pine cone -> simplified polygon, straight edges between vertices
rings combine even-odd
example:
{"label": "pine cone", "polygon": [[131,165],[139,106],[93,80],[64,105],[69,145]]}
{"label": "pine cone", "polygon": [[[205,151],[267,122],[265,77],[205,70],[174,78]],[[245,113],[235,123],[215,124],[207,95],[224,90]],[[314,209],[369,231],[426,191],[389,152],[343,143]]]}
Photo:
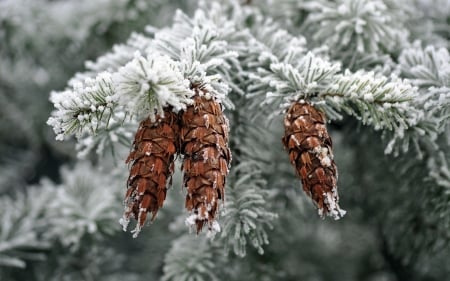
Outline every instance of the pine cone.
{"label": "pine cone", "polygon": [[182,167],[184,174],[184,185],[187,189],[187,193],[185,206],[192,214],[187,220],[188,224],[196,225],[197,233],[200,232],[206,222],[209,230],[218,231],[218,225],[215,221],[219,200],[224,200],[224,188],[229,166],[231,159],[231,155],[228,145],[228,134],[229,128],[228,121],[222,112],[221,105],[208,95],[210,94],[200,89],[195,89],[194,103],[181,113],[181,151],[184,155],[184,159]]}
{"label": "pine cone", "polygon": [[284,121],[285,131],[285,135],[282,140],[285,147],[289,152],[290,160],[302,182],[303,189],[307,194],[315,203],[318,209],[320,216],[328,215],[338,219],[344,215],[345,211],[340,209],[338,204],[339,198],[337,190],[337,168],[333,159],[332,148],[332,141],[327,131],[325,124],[325,117],[323,113],[304,101],[293,103],[286,113]]}
{"label": "pine cone", "polygon": [[164,112],[164,116],[157,116],[156,121],[152,121],[148,118],[141,122],[133,144],[133,149],[127,158],[126,163],[131,163],[131,167],[129,177],[127,183],[128,188],[126,194],[124,202],[125,206],[125,211],[121,223],[126,231],[131,215],[138,221],[133,236],[136,238],[146,220],[147,212],[152,212],[152,219],[153,221],[158,211],[162,206],[166,196],[166,192],[171,182],[174,169],[174,159],[177,148],[179,133],[178,119],[177,114],[172,112],[168,107]]}

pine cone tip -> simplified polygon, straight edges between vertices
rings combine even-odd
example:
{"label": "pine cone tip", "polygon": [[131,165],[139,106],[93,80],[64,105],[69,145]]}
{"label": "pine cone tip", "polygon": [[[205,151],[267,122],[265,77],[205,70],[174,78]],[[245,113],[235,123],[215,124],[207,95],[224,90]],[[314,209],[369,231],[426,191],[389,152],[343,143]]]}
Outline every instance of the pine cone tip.
{"label": "pine cone tip", "polygon": [[331,192],[322,193],[324,198],[323,201],[325,205],[321,208],[318,209],[319,216],[323,217],[326,215],[331,217],[336,220],[338,220],[343,217],[346,213],[346,211],[340,208],[339,204],[338,203],[338,197],[336,189],[334,188],[335,189]]}
{"label": "pine cone tip", "polygon": [[211,238],[221,231],[220,225],[219,224],[216,219],[211,220],[205,217],[199,216],[199,214],[197,213],[193,213],[188,217],[186,218],[185,223],[188,227],[196,229],[196,233],[199,234],[206,223],[208,226],[208,230],[206,234],[206,236]]}

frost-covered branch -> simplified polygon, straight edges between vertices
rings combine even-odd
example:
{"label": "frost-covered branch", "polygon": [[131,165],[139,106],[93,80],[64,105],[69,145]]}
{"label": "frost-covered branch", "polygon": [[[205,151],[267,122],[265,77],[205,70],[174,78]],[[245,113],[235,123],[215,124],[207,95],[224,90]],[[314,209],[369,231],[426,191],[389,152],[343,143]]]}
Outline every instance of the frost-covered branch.
{"label": "frost-covered branch", "polygon": [[307,19],[304,24],[305,28],[312,34],[312,41],[318,44],[325,44],[330,47],[330,51],[333,57],[338,57],[343,60],[351,66],[355,62],[355,58],[365,53],[375,53],[379,54],[385,51],[392,51],[405,41],[408,35],[408,31],[405,26],[406,17],[396,5],[391,8],[387,1],[377,0],[341,0],[337,1],[320,1],[315,5],[310,6],[311,11]]}
{"label": "frost-covered branch", "polygon": [[107,128],[111,118],[117,105],[117,101],[114,95],[114,86],[111,74],[107,72],[103,72],[94,79],[88,78],[82,83],[76,83],[73,88],[60,92],[53,92],[50,99],[56,109],[52,114],[47,123],[52,126],[57,136],[57,140],[63,140],[64,136],[76,133],[79,135],[87,131],[94,133],[99,129],[103,129]]}
{"label": "frost-covered branch", "polygon": [[323,109],[331,116],[338,112],[343,112],[356,117],[361,120],[363,124],[371,125],[377,130],[383,129],[394,130],[400,135],[410,126],[414,126],[421,117],[422,112],[416,109],[412,103],[417,95],[416,89],[405,81],[393,77],[389,78],[382,76],[377,76],[373,73],[366,73],[361,71],[354,73],[346,72],[343,74],[335,76],[333,81],[324,89],[318,95],[319,98],[324,98]]}
{"label": "frost-covered branch", "polygon": [[164,274],[162,278],[163,281],[170,281],[209,280],[217,281],[221,279],[216,265],[220,263],[225,257],[207,240],[197,237],[184,235],[174,241],[171,248],[164,258]]}
{"label": "frost-covered branch", "polygon": [[[226,17],[215,17],[216,23],[202,11],[199,10],[192,19],[178,11],[173,27],[156,32],[154,40],[141,35],[133,35],[125,45],[119,45],[110,53],[100,58],[94,63],[87,63],[88,71],[80,74],[70,81],[68,89],[60,93],[53,93],[51,99],[56,108],[48,122],[53,127],[58,139],[63,139],[65,135],[76,133],[83,148],[93,149],[92,135],[114,133],[115,129],[119,130],[120,126],[111,127],[110,125],[124,123],[126,117],[139,120],[149,115],[154,120],[157,114],[163,115],[163,108],[170,107],[175,111],[183,109],[192,102],[191,97],[193,93],[190,89],[191,84],[202,84],[218,100],[224,102],[228,107],[232,106],[226,96],[232,83],[230,71],[239,67],[236,52],[228,49],[227,38],[238,42],[230,21],[225,21]],[[214,12],[220,16],[220,6],[215,5]]]}
{"label": "frost-covered branch", "polygon": [[437,184],[438,185],[446,189],[446,194],[450,195],[450,168],[448,159],[446,159],[446,155],[448,155],[448,153],[440,152],[438,156],[434,159],[430,159],[428,164],[430,171],[430,176]]}
{"label": "frost-covered branch", "polygon": [[49,188],[40,189],[34,188],[29,190],[27,194],[19,194],[16,199],[5,197],[0,197],[0,211],[2,215],[0,218],[0,267],[12,267],[25,268],[28,261],[45,260],[45,254],[42,252],[51,247],[51,240],[40,235],[41,231],[49,226],[45,215],[47,206],[51,202],[54,190]]}
{"label": "frost-covered branch", "polygon": [[427,119],[438,124],[441,129],[448,124],[450,112],[450,56],[449,51],[443,48],[437,49],[431,46],[422,49],[417,42],[414,47],[405,50],[400,54],[398,68],[404,76],[411,80],[411,82],[419,87],[421,93],[416,105],[426,111],[427,115]]}
{"label": "frost-covered branch", "polygon": [[[231,108],[232,105],[226,97],[231,87],[236,90],[239,88],[233,84],[231,69],[239,70],[240,65],[237,59],[238,55],[239,47],[245,39],[244,32],[236,29],[236,24],[227,17],[223,7],[216,3],[212,3],[207,16],[205,11],[201,9],[197,10],[192,19],[178,10],[174,20],[174,25],[170,28],[155,34],[155,39],[152,46],[156,50],[171,57],[173,59],[180,62],[184,75],[192,82],[196,84],[210,84],[209,92],[213,93],[217,99],[225,103],[226,106]],[[219,83],[220,80],[226,83]]]}
{"label": "frost-covered branch", "polygon": [[135,58],[123,67],[114,75],[115,93],[115,97],[119,105],[123,106],[125,112],[132,115],[136,115],[141,118],[147,116],[154,120],[157,114],[163,116],[165,107],[172,107],[175,112],[185,108],[187,104],[192,102],[190,98],[194,93],[189,89],[190,85],[190,81],[184,78],[183,74],[179,68],[179,64],[166,56],[156,55],[149,55],[145,57],[138,53]]}
{"label": "frost-covered branch", "polygon": [[49,182],[43,183],[47,186],[54,186],[54,197],[47,207],[47,217],[50,222],[50,226],[45,235],[49,237],[56,238],[60,241],[62,245],[69,248],[73,251],[78,250],[83,244],[83,240],[87,235],[98,242],[120,230],[117,226],[117,219],[121,210],[120,202],[118,194],[121,189],[121,185],[114,180],[118,178],[117,173],[112,172],[107,179],[98,176],[100,169],[94,169],[89,163],[81,162],[73,169],[62,168],[61,172],[63,181],[60,185],[55,186]]}
{"label": "frost-covered branch", "polygon": [[[267,209],[267,204],[268,190],[265,189],[266,182],[258,171],[258,168],[250,161],[242,163],[234,169],[234,173],[230,177],[231,185],[227,193],[227,199],[224,214],[224,220],[221,239],[223,239],[227,249],[232,248],[235,254],[242,257],[246,255],[246,250],[248,243],[257,249],[260,254],[264,253],[262,246],[269,243],[268,238],[268,234],[266,228],[272,229],[272,221],[277,218],[277,215]],[[247,173],[242,174],[243,170]]]}
{"label": "frost-covered branch", "polygon": [[421,48],[418,42],[417,42],[414,47],[403,50],[402,54],[399,58],[399,67],[402,73],[406,77],[411,79],[412,83],[422,88],[450,86],[450,56],[448,50],[443,48],[437,49],[433,46],[429,46],[425,48]]}
{"label": "frost-covered branch", "polygon": [[[417,89],[406,81],[394,77],[387,77],[370,72],[359,71],[354,73],[349,71],[341,72],[339,64],[331,63],[309,52],[297,62],[297,66],[290,63],[270,63],[270,71],[260,68],[258,72],[260,77],[254,81],[259,84],[249,89],[257,89],[250,95],[261,94],[267,91],[265,103],[271,105],[276,105],[274,114],[278,114],[285,108],[286,104],[303,99],[312,101],[315,105],[323,110],[331,120],[342,118],[342,112],[354,116],[364,124],[373,126],[375,130],[393,131],[394,139],[402,139],[409,128],[418,129],[422,135],[432,134],[432,128],[424,126],[420,123],[424,116],[424,112],[415,106],[419,96]],[[387,151],[392,151],[393,141]]]}
{"label": "frost-covered branch", "polygon": [[86,79],[96,77],[99,73],[106,72],[113,73],[133,59],[136,53],[137,52],[144,53],[146,49],[150,46],[152,39],[142,34],[136,33],[132,33],[130,37],[125,44],[118,44],[113,46],[112,50],[99,57],[94,61],[86,61],[85,63],[86,71],[78,73],[67,83],[73,87],[76,83],[82,82]]}

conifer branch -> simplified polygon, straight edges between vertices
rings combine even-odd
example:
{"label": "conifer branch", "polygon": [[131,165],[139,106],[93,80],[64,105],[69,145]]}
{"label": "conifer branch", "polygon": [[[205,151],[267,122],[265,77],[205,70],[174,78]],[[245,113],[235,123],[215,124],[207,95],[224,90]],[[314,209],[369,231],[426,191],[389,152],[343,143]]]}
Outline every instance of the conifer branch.
{"label": "conifer branch", "polygon": [[438,127],[438,132],[442,132],[448,124],[450,113],[450,56],[449,51],[443,48],[437,49],[431,46],[422,49],[417,42],[414,47],[404,50],[400,56],[398,68],[402,75],[410,79],[413,84],[418,86],[421,93],[417,102],[417,106],[426,112],[426,118],[424,118]]}
{"label": "conifer branch", "polygon": [[51,201],[52,194],[54,193],[54,189],[48,187],[43,189],[34,188],[29,190],[27,194],[19,194],[15,200],[4,196],[0,198],[0,210],[2,214],[0,222],[0,268],[5,267],[12,267],[25,268],[28,261],[45,260],[44,251],[51,247],[51,240],[47,237],[40,236],[39,233],[49,225],[46,219],[46,207]]}
{"label": "conifer branch", "polygon": [[[248,161],[240,163],[233,171],[235,172],[230,176],[230,187],[227,194],[227,201],[224,213],[224,220],[221,238],[223,241],[227,250],[231,248],[236,255],[243,257],[246,255],[246,249],[249,244],[257,249],[258,253],[263,254],[264,252],[262,246],[269,243],[267,229],[273,228],[272,221],[277,218],[277,215],[267,209],[267,198],[269,193],[265,188],[267,183],[262,177],[253,161]],[[241,175],[242,171],[249,171]]]}
{"label": "conifer branch", "polygon": [[163,281],[170,281],[209,280],[217,281],[221,279],[216,265],[222,263],[225,258],[209,241],[198,237],[184,235],[174,241],[171,248],[164,258],[164,274],[162,278]]}
{"label": "conifer branch", "polygon": [[89,131],[94,133],[100,129],[107,128],[117,106],[117,100],[114,96],[114,86],[111,74],[103,72],[94,79],[88,78],[82,83],[76,83],[72,89],[68,89],[62,92],[52,92],[50,100],[53,102],[56,109],[53,112],[47,123],[52,126],[57,136],[57,140],[63,140],[65,135],[70,135],[75,133],[79,136],[84,132]]}
{"label": "conifer branch", "polygon": [[312,36],[311,41],[333,47],[330,51],[333,57],[339,56],[340,59],[344,61],[347,67],[351,67],[355,62],[356,56],[360,56],[365,53],[373,53],[380,54],[384,51],[393,51],[398,45],[406,41],[408,35],[408,31],[405,27],[406,16],[402,14],[396,6],[381,0],[370,1],[368,0],[340,0],[335,2],[327,1],[321,1],[309,7],[310,12],[304,24],[305,28]]}

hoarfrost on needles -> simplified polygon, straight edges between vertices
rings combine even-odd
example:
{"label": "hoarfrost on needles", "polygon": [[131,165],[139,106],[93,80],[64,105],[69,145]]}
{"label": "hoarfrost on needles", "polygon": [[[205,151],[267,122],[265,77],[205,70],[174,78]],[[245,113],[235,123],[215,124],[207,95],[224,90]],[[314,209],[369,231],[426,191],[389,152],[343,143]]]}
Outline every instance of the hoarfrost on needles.
{"label": "hoarfrost on needles", "polygon": [[128,112],[140,116],[149,114],[151,119],[155,120],[157,114],[163,115],[163,107],[171,106],[176,111],[183,109],[192,102],[190,98],[194,93],[189,89],[190,85],[189,80],[185,79],[182,72],[179,69],[178,63],[174,61],[167,56],[158,54],[149,54],[146,58],[137,51],[134,59],[123,67],[114,75],[116,88],[116,96],[119,104],[125,107]]}

